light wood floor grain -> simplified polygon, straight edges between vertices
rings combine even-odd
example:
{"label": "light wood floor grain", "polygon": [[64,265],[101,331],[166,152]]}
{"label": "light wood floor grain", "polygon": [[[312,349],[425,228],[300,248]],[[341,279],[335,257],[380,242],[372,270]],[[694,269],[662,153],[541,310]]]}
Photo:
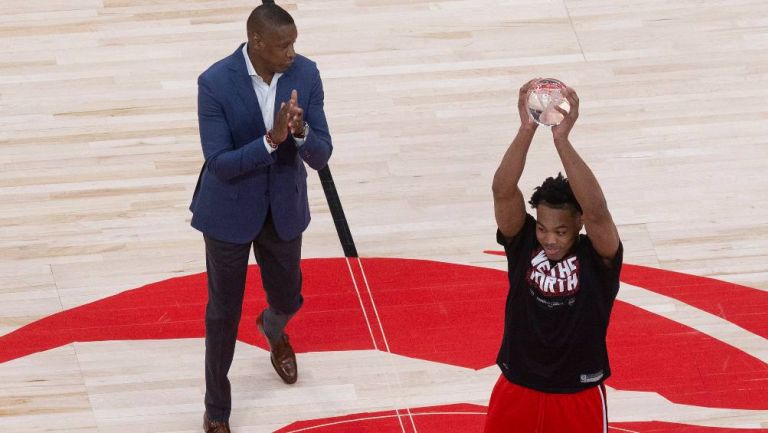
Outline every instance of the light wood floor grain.
{"label": "light wood floor grain", "polygon": [[[715,278],[768,291],[768,3],[762,0],[615,0],[292,0],[279,2],[295,16],[299,31],[297,50],[318,62],[324,80],[327,112],[335,147],[331,167],[361,256],[418,258],[504,269],[503,258],[482,253],[496,248],[490,188],[493,173],[517,126],[516,89],[533,76],[555,76],[578,90],[583,107],[571,139],[600,180],[624,242],[626,262]],[[196,77],[210,64],[234,51],[245,38],[244,21],[256,2],[240,0],[3,0],[0,4],[0,335],[54,313],[152,282],[205,271],[202,237],[190,227],[187,208],[202,160],[196,120]],[[202,344],[197,339],[148,342],[77,343],[0,365],[0,430],[4,432],[194,432],[202,415]],[[259,417],[237,412],[239,432],[270,432],[291,422],[301,395],[272,383],[275,398],[239,393],[238,407],[266,408]],[[338,257],[342,254],[317,176],[310,175],[311,226],[304,239],[304,257]],[[332,365],[331,360],[309,354],[304,361],[326,394],[351,400],[345,410],[370,411],[365,401],[378,398],[362,378],[337,383],[339,372],[309,365]],[[538,132],[521,184],[526,192],[561,168],[546,129]],[[712,425],[729,425],[726,419],[768,428],[768,412],[707,412],[699,416],[651,399],[646,404],[680,421],[708,418]],[[455,371],[455,383],[474,382],[466,401],[485,404],[498,370],[491,368],[477,372]],[[237,371],[241,381],[256,383],[271,371]],[[747,346],[759,357],[768,352],[766,340],[758,336]],[[147,371],[158,366],[173,366],[171,377],[154,377]],[[155,408],[135,403],[160,392],[163,402]],[[248,358],[262,349],[244,346],[236,356]],[[617,403],[616,416],[629,416],[631,410]],[[358,402],[351,397],[354,386],[363,389]],[[416,360],[398,359],[407,370]],[[371,354],[361,353],[348,358],[356,362]],[[331,408],[323,417],[344,412]]]}

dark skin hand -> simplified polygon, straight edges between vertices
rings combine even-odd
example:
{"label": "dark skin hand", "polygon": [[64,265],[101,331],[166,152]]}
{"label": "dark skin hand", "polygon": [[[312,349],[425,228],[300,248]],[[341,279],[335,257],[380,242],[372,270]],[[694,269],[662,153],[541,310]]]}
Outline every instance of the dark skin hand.
{"label": "dark skin hand", "polygon": [[297,98],[297,94],[296,90],[293,90],[291,96],[291,100],[290,102],[292,105],[291,117],[289,123],[289,128],[292,135],[298,137],[303,137],[307,131],[304,131],[304,124],[303,109],[298,105]]}
{"label": "dark skin hand", "polygon": [[564,116],[563,120],[557,125],[552,127],[553,138],[555,142],[567,140],[570,133],[579,115],[579,100],[575,91],[571,87],[567,87],[560,92],[570,104],[570,110],[567,112],[558,106],[553,107]]}
{"label": "dark skin hand", "polygon": [[297,96],[297,90],[292,90],[290,101],[281,103],[280,109],[276,115],[272,132],[272,137],[275,142],[281,143],[287,139],[289,132],[295,136],[301,136],[305,133],[304,126],[303,109],[298,105]]}
{"label": "dark skin hand", "polygon": [[535,131],[538,125],[529,114],[527,106],[528,95],[533,85],[538,79],[532,79],[526,83],[519,89],[518,110],[521,121],[521,127],[527,129],[533,130]]}

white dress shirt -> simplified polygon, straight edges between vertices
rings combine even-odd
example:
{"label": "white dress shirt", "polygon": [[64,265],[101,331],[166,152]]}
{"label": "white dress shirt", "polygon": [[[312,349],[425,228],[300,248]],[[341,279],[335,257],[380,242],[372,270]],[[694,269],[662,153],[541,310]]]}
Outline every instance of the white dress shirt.
{"label": "white dress shirt", "polygon": [[[245,44],[242,49],[248,73],[250,75],[252,83],[261,111],[267,132],[272,129],[274,124],[274,112],[277,84],[283,73],[279,72],[274,73],[271,83],[267,84],[256,72],[247,53],[248,44]],[[301,138],[293,137],[298,147],[304,144],[309,129],[305,127],[305,137]],[[264,144],[270,154],[277,149],[272,148],[264,136]]]}

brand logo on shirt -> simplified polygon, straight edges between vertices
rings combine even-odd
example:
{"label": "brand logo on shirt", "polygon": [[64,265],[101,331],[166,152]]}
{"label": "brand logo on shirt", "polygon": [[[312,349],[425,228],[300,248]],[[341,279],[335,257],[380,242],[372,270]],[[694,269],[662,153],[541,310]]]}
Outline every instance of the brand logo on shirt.
{"label": "brand logo on shirt", "polygon": [[528,272],[527,279],[532,288],[535,288],[541,296],[548,298],[557,297],[569,297],[577,293],[580,287],[579,280],[579,261],[575,255],[567,256],[561,260],[553,264],[548,259],[543,249],[539,249],[534,254]]}
{"label": "brand logo on shirt", "polygon": [[603,378],[604,374],[603,370],[599,370],[598,372],[589,374],[581,374],[580,377],[580,382],[583,383],[592,383],[597,382]]}

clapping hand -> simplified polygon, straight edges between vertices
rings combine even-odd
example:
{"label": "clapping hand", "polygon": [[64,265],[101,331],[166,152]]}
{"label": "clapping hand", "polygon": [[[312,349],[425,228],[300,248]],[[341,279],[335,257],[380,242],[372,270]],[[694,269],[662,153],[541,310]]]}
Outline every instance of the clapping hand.
{"label": "clapping hand", "polygon": [[291,134],[296,137],[304,137],[306,133],[305,128],[305,123],[303,115],[303,109],[298,105],[297,96],[297,91],[294,89],[291,94],[291,98],[289,102],[291,117],[290,115],[289,127]]}
{"label": "clapping hand", "polygon": [[298,104],[298,97],[297,92],[294,88],[291,93],[291,98],[286,102],[282,102],[279,110],[275,118],[272,134],[273,140],[277,143],[281,143],[287,139],[289,133],[300,138],[305,134],[304,127],[303,109]]}

